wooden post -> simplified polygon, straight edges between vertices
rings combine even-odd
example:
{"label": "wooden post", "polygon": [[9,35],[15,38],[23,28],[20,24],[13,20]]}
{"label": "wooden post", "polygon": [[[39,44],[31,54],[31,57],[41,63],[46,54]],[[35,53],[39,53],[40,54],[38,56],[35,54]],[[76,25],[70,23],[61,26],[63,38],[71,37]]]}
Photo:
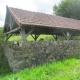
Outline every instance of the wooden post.
{"label": "wooden post", "polygon": [[27,37],[33,32],[34,28],[32,28],[28,33],[26,36]]}
{"label": "wooden post", "polygon": [[6,34],[6,42],[8,39],[8,34]]}
{"label": "wooden post", "polygon": [[67,40],[71,39],[70,38],[70,34],[71,33],[67,32],[66,37]]}
{"label": "wooden post", "polygon": [[36,35],[35,33],[33,37],[33,35],[30,35],[35,39],[33,40],[37,41],[37,38],[41,35]]}
{"label": "wooden post", "polygon": [[58,35],[53,35],[54,39],[57,41],[59,37]]}
{"label": "wooden post", "polygon": [[22,42],[24,42],[26,41],[26,38],[25,29],[21,27],[20,36],[21,34]]}
{"label": "wooden post", "polygon": [[72,35],[72,33],[68,32],[69,31],[65,32],[64,31],[63,29],[60,29],[62,33],[66,39],[66,40],[70,40]]}
{"label": "wooden post", "polygon": [[12,32],[9,36],[9,34],[6,34],[6,41],[8,41],[8,39],[12,36]]}

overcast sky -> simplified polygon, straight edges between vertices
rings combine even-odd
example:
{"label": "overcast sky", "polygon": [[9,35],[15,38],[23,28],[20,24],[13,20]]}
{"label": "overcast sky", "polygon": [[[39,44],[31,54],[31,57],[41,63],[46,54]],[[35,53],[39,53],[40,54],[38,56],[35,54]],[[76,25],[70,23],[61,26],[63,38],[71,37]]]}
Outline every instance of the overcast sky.
{"label": "overcast sky", "polygon": [[53,14],[53,5],[57,4],[62,0],[0,0],[0,26],[3,25],[4,25],[5,18],[6,10],[6,5],[10,6],[11,7],[20,8],[26,10],[40,12],[49,14]]}

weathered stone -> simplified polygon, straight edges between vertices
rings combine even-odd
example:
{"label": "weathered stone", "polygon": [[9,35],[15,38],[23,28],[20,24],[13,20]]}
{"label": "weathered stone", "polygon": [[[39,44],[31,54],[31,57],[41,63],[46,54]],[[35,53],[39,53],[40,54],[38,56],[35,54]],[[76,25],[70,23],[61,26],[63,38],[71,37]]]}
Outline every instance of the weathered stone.
{"label": "weathered stone", "polygon": [[20,71],[18,70],[22,69],[26,67],[30,67],[35,66],[42,64],[46,62],[50,62],[55,60],[59,60],[67,57],[71,57],[73,56],[80,55],[80,41],[75,41],[71,40],[69,41],[65,40],[67,41],[53,41],[47,42],[47,41],[31,42],[26,42],[23,47],[22,44],[20,42],[16,42],[20,44],[18,45],[19,44],[9,43],[9,46],[7,43],[4,47],[4,53],[8,60],[9,64],[9,65],[13,71]]}

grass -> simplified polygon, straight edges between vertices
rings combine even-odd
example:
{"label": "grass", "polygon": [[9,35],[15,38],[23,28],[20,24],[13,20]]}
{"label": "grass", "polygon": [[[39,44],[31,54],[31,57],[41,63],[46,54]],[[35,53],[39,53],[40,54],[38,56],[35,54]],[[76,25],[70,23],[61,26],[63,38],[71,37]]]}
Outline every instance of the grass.
{"label": "grass", "polygon": [[[41,38],[45,40],[43,41],[53,41],[51,40],[55,41],[54,37],[51,35],[40,35],[37,40],[38,42]],[[21,36],[17,35],[12,35],[14,36],[10,37],[8,41],[12,41],[17,40],[17,41],[21,40]],[[25,39],[28,41],[34,41],[33,37],[30,35]],[[76,36],[72,39],[75,40],[80,40],[80,36]],[[61,40],[65,40],[65,37],[60,36],[58,39],[60,41]]]}
{"label": "grass", "polygon": [[[78,58],[74,58],[66,59],[59,61],[54,61],[50,63],[46,63],[42,65],[36,67],[28,68],[27,68],[16,73],[12,73],[9,67],[6,59],[4,58],[0,60],[0,80],[80,80],[80,59]],[[40,35],[38,39],[38,41],[41,37],[42,38],[47,41],[54,40],[53,36],[49,35]],[[19,36],[12,36],[9,40],[10,41],[19,40],[22,38]],[[30,36],[28,36],[27,40],[29,41],[33,41],[33,38]],[[76,40],[80,39],[80,37],[78,36],[73,39],[78,39]],[[59,40],[64,40],[64,38],[60,37],[59,36]]]}
{"label": "grass", "polygon": [[[37,40],[38,42],[42,37],[45,41],[54,40],[53,36],[51,35],[40,35]],[[9,38],[9,41],[11,41],[18,40],[16,41],[21,40],[21,36],[13,36]],[[28,42],[29,41],[34,41],[33,37],[30,35],[27,37]]]}
{"label": "grass", "polygon": [[0,75],[0,80],[80,80],[80,59],[72,58],[68,59],[67,59],[59,61],[54,61],[50,63],[46,63],[46,64],[31,68],[27,68],[23,70],[16,73],[10,73],[6,75],[2,74],[4,75]]}
{"label": "grass", "polygon": [[[40,39],[44,39],[44,41],[52,41],[53,40],[54,41],[55,40],[53,36],[51,35],[40,35],[37,40],[38,42]],[[8,41],[12,41],[17,40],[17,41],[21,40],[21,36],[17,35],[12,35],[14,36],[10,37]],[[28,41],[34,41],[33,37],[30,35],[25,39]],[[58,41],[59,40],[65,40],[65,38],[63,37],[59,37]]]}

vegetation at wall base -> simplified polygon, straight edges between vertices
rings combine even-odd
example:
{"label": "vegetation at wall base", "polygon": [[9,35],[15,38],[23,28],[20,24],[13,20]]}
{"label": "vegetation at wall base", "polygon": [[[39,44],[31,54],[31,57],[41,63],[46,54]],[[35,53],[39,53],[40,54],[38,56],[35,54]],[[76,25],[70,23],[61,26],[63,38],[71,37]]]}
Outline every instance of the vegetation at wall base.
{"label": "vegetation at wall base", "polygon": [[11,70],[8,64],[8,62],[5,56],[4,55],[4,51],[3,44],[5,41],[5,34],[3,32],[3,27],[0,27],[0,75],[3,75],[1,76],[6,75],[10,72],[11,72]]}
{"label": "vegetation at wall base", "polygon": [[6,75],[10,72],[11,72],[11,70],[8,64],[8,62],[6,58],[3,53],[4,53],[4,48],[2,47],[2,43],[0,41],[0,75],[3,75],[1,76]]}
{"label": "vegetation at wall base", "polygon": [[3,27],[0,27],[0,43],[5,41],[5,34],[3,32]]}
{"label": "vegetation at wall base", "polygon": [[1,71],[0,74],[0,80],[66,80],[64,79],[69,80],[79,80],[80,78],[80,58],[78,57],[79,58],[73,57],[75,58],[71,58],[58,61],[54,61],[50,63],[46,63],[42,65],[36,66],[38,67],[27,68],[18,72],[14,73],[8,71],[6,75],[5,76],[5,72],[7,68],[7,66],[5,69],[3,74],[1,76]]}
{"label": "vegetation at wall base", "polygon": [[[66,80],[64,79],[69,80],[80,80],[80,56],[78,56],[73,58],[63,59],[65,60],[54,61],[50,63],[45,63],[45,64],[30,68],[27,68],[18,72],[14,73],[12,72],[9,66],[6,58],[3,54],[3,47],[1,45],[2,42],[4,42],[5,36],[3,35],[2,39],[0,36],[0,80]],[[49,35],[50,36],[45,35],[41,35],[38,39],[39,40],[40,38],[44,38],[45,42],[46,41],[54,40],[53,36]],[[15,40],[13,39],[17,40],[20,40],[21,38],[20,36],[16,36],[14,35],[8,40],[13,41]],[[30,36],[26,39],[30,41],[31,41],[33,40],[31,36]],[[59,37],[59,40],[66,40],[62,37]],[[80,41],[80,37],[78,36],[76,37],[75,38],[75,39],[79,39]],[[0,30],[1,34],[3,34],[2,31],[1,32]]]}

